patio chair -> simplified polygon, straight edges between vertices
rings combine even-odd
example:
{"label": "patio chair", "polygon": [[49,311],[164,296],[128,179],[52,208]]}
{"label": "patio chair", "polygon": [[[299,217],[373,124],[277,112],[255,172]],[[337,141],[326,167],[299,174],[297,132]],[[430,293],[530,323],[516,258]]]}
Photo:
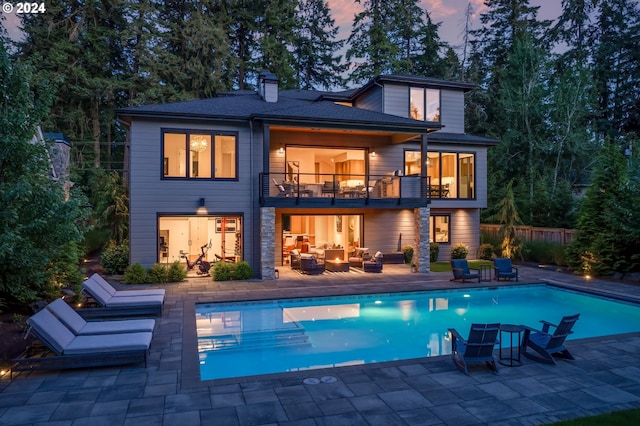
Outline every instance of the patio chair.
{"label": "patio chair", "polygon": [[113,295],[106,290],[94,279],[90,278],[82,283],[83,291],[90,295],[100,307],[96,308],[89,308],[79,309],[78,311],[84,318],[109,316],[118,315],[142,315],[157,314],[161,313],[164,300],[164,295],[160,294],[134,295],[117,294]]}
{"label": "patio chair", "polygon": [[308,257],[304,257],[300,259],[300,269],[302,273],[310,275],[319,275],[325,272],[325,262],[319,262],[313,255]]}
{"label": "patio chair", "polygon": [[300,268],[300,263],[301,255],[298,249],[295,249],[290,251],[290,266],[292,270],[299,270]]}
{"label": "patio chair", "polygon": [[[558,325],[542,320],[540,321],[543,325],[542,330],[538,330],[528,327],[525,328],[524,336],[521,346],[521,352],[529,358],[543,363],[556,365],[555,357],[573,360],[575,359],[569,352],[564,345],[566,338],[572,333],[572,328],[579,318],[579,314],[563,317]],[[556,327],[553,334],[549,334],[550,327]],[[537,355],[527,352],[528,347],[538,354]]]}
{"label": "patio chair", "polygon": [[458,332],[454,329],[450,329],[452,349],[451,355],[454,365],[466,374],[468,374],[468,364],[477,363],[484,363],[492,370],[497,373],[498,369],[493,354],[495,345],[498,343],[497,338],[500,326],[499,322],[491,324],[472,324],[470,330],[468,339],[464,340]]}
{"label": "patio chair", "polygon": [[495,258],[494,261],[494,276],[497,281],[500,281],[501,278],[505,280],[515,278],[516,283],[518,280],[518,269],[512,266],[511,259],[507,258]]}
{"label": "patio chair", "polygon": [[382,253],[378,250],[372,259],[363,261],[362,265],[363,265],[364,272],[378,273],[382,273],[383,267],[383,257]]}
{"label": "patio chair", "polygon": [[272,178],[272,180],[279,192],[277,195],[279,197],[290,197],[294,195],[293,192],[293,188],[289,185],[288,184],[286,188],[283,184],[277,182],[275,178]]}
{"label": "patio chair", "polygon": [[47,305],[47,309],[76,335],[96,335],[126,333],[137,332],[153,332],[155,325],[155,319],[138,319],[105,321],[92,321],[88,322],[61,298],[59,298]]}
{"label": "patio chair", "polygon": [[161,295],[164,297],[165,293],[165,289],[150,289],[128,290],[117,290],[98,273],[94,273],[89,279],[93,279],[112,296],[140,296],[157,295]]}
{"label": "patio chair", "polygon": [[[466,259],[452,259],[450,262],[453,275],[453,279],[450,281],[462,280],[463,284],[468,280],[477,279],[480,283],[481,277],[479,269],[475,268],[469,268],[468,263]],[[477,273],[471,273],[471,269],[477,271]]]}
{"label": "patio chair", "polygon": [[142,332],[77,336],[47,309],[43,309],[26,320],[30,327],[28,332],[34,335],[43,346],[39,347],[33,346],[13,361],[11,372],[11,378],[14,371],[26,371],[52,369],[79,368],[101,366],[144,363],[146,369],[147,357],[152,338],[152,332]]}
{"label": "patio chair", "polygon": [[356,247],[353,252],[348,259],[350,266],[351,267],[363,268],[363,262],[370,259],[370,256],[368,252],[368,248]]}

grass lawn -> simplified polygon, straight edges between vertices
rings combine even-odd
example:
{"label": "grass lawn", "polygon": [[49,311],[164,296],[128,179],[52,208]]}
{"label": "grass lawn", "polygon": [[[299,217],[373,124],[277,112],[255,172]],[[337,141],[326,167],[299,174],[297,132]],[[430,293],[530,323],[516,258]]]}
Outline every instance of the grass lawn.
{"label": "grass lawn", "polygon": [[[451,266],[449,261],[444,262],[441,261],[437,262],[430,262],[430,270],[433,272],[451,272]],[[474,260],[468,262],[470,268],[479,268],[480,265],[490,265],[494,264],[490,261],[482,260]]]}

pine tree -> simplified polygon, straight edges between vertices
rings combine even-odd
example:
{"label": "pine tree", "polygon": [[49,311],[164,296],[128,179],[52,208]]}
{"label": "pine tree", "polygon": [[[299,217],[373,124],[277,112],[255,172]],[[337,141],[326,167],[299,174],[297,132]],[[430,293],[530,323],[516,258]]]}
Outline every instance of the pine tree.
{"label": "pine tree", "polygon": [[394,9],[397,5],[397,0],[392,1],[378,0],[355,0],[356,4],[363,4],[364,10],[356,15],[354,19],[352,31],[347,43],[349,47],[345,58],[349,61],[355,59],[349,81],[357,84],[370,79],[380,74],[393,72],[395,60],[398,56],[399,46],[393,43],[390,37],[392,30],[391,26],[393,22]]}
{"label": "pine tree", "polygon": [[640,101],[637,95],[637,88],[640,84],[640,6],[635,2],[627,0],[610,0],[600,2],[593,48],[593,77],[597,92],[596,131],[601,138],[611,140],[622,134],[631,132],[640,134]]}
{"label": "pine tree", "polygon": [[390,33],[390,40],[396,47],[398,53],[390,65],[392,73],[418,73],[427,74],[424,70],[424,64],[417,63],[420,55],[438,54],[438,47],[433,53],[427,50],[430,46],[426,46],[421,38],[425,38],[431,36],[428,32],[431,28],[425,26],[423,18],[424,13],[418,4],[418,0],[397,0],[394,6],[389,25]]}
{"label": "pine tree", "polygon": [[[418,32],[420,52],[416,54],[413,61],[414,65],[411,71],[416,74],[436,78],[446,79],[449,75],[455,71],[448,67],[459,67],[455,52],[448,47],[447,43],[441,41],[438,32],[441,23],[433,23],[429,13],[425,13],[426,20]],[[439,55],[446,50],[447,59],[446,61]]]}
{"label": "pine tree", "polygon": [[261,68],[268,70],[278,76],[280,88],[296,88],[295,67],[295,60],[292,52],[295,41],[294,31],[296,24],[296,17],[295,12],[296,0],[267,0],[263,17],[259,21],[258,25],[259,43],[259,50],[257,54],[257,61]]}
{"label": "pine tree", "polygon": [[338,52],[344,44],[344,40],[336,41],[335,39],[339,30],[335,25],[335,21],[331,18],[328,4],[323,0],[300,0],[297,10],[296,40],[294,54],[295,58],[298,87],[306,90],[321,88],[327,89],[343,86],[343,79],[341,74],[347,70],[347,65],[341,63],[342,56]]}

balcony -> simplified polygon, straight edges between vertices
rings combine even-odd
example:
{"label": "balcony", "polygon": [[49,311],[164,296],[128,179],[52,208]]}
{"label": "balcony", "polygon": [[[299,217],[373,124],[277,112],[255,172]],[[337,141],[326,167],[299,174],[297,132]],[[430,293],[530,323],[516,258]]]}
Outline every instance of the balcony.
{"label": "balcony", "polygon": [[439,197],[445,198],[448,191],[444,188],[434,188],[430,186],[428,177],[412,176],[378,175],[281,173],[261,173],[259,180],[259,188],[260,202],[262,206],[285,207],[289,206],[306,207],[337,207],[354,208],[368,206],[382,207],[413,208],[425,206],[429,203],[430,198]]}

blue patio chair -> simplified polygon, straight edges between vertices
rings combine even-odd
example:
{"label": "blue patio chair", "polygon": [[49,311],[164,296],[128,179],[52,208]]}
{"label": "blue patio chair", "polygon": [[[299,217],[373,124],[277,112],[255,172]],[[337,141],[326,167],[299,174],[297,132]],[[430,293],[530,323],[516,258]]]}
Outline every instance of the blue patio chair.
{"label": "blue patio chair", "polygon": [[499,323],[491,324],[472,324],[470,330],[468,340],[463,339],[459,333],[454,329],[450,329],[452,349],[451,355],[454,365],[466,374],[468,374],[468,364],[477,363],[484,363],[492,370],[497,373],[498,369],[493,354],[495,345],[499,342],[497,338],[500,327]]}
{"label": "blue patio chair", "polygon": [[515,278],[516,283],[518,280],[518,269],[512,266],[511,259],[507,258],[495,258],[494,261],[494,276],[497,281],[500,281],[500,279],[511,279]]}
{"label": "blue patio chair", "polygon": [[[477,279],[480,283],[481,278],[479,269],[473,268],[469,268],[468,263],[466,259],[451,259],[451,267],[453,275],[453,279],[450,281],[462,280],[463,284],[468,280]],[[477,271],[477,273],[471,273],[471,269]]]}
{"label": "blue patio chair", "polygon": [[[542,330],[537,330],[530,327],[526,327],[521,347],[521,352],[529,358],[544,363],[556,365],[554,356],[566,359],[575,360],[564,345],[566,338],[572,333],[572,328],[579,318],[579,314],[563,317],[558,325],[542,320],[540,321],[543,325]],[[550,327],[556,327],[553,334],[549,334]],[[526,352],[529,347],[538,355]]]}

